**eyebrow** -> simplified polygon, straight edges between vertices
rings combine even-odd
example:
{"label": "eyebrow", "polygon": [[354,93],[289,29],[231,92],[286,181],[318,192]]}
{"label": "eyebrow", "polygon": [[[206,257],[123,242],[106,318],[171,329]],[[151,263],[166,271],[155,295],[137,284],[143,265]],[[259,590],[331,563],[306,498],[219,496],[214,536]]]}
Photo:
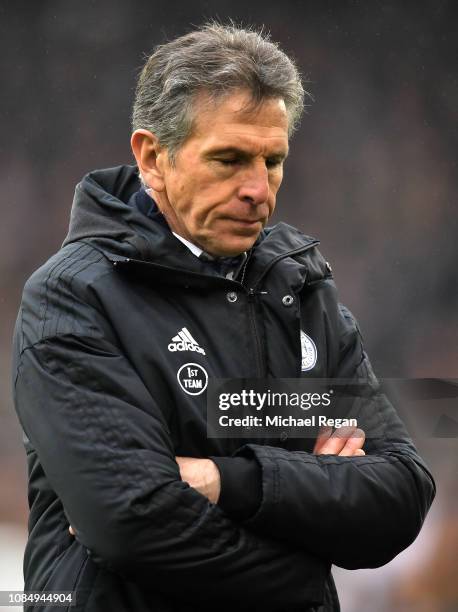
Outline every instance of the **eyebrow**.
{"label": "eyebrow", "polygon": [[[210,149],[203,154],[207,157],[217,156],[232,155],[236,155],[244,159],[248,159],[254,156],[245,150],[232,146],[227,147],[217,147]],[[267,158],[274,158],[284,160],[288,157],[288,151],[280,151],[271,154]]]}

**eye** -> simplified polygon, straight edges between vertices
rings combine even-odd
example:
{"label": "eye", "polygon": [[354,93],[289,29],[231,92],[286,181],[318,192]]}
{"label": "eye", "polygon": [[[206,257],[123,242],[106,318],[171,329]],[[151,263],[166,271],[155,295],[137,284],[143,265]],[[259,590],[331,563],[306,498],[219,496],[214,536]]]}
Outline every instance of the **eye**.
{"label": "eye", "polygon": [[217,161],[223,165],[228,166],[233,166],[239,163],[241,161],[237,158],[227,158],[222,159],[218,159],[215,161]]}
{"label": "eye", "polygon": [[268,158],[265,163],[267,168],[273,168],[281,166],[283,163],[283,159],[279,158]]}

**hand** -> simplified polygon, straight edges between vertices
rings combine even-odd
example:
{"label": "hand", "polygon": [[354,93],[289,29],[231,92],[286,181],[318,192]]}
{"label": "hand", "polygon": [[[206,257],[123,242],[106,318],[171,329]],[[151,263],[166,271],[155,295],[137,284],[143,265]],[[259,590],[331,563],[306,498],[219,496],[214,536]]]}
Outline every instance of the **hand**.
{"label": "hand", "polygon": [[189,484],[193,488],[209,499],[210,502],[216,504],[220,496],[221,484],[219,471],[215,463],[209,459],[201,459],[189,457],[175,457],[180,469],[181,479]]}
{"label": "hand", "polygon": [[364,456],[366,452],[362,449],[365,439],[365,435],[364,431],[355,427],[344,427],[337,429],[332,433],[332,427],[322,427],[318,435],[313,452],[315,454],[327,454],[343,456]]}

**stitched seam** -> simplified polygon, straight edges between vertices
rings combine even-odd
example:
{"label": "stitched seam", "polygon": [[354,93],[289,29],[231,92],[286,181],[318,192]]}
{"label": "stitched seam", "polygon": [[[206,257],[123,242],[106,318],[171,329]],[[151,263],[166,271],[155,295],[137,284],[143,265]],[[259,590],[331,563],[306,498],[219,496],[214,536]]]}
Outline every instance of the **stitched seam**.
{"label": "stitched seam", "polygon": [[[74,332],[70,333],[65,333],[57,334],[38,339],[37,341],[25,347],[21,352],[18,358],[18,365],[13,387],[16,388],[17,381],[22,365],[22,358],[25,352],[34,348],[41,344],[45,344],[53,339],[57,339],[62,337],[69,336],[76,338],[84,338],[88,339],[93,340],[87,333],[79,333]],[[106,341],[109,345],[115,349],[115,355],[122,356],[122,354],[115,345],[108,341]]]}

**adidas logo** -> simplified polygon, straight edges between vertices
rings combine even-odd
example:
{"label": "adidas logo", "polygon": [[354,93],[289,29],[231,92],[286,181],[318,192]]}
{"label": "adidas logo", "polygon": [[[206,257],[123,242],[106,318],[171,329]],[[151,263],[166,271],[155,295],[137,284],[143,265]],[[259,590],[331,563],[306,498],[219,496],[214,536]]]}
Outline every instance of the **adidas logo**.
{"label": "adidas logo", "polygon": [[199,345],[189,332],[185,326],[178,333],[177,335],[172,338],[172,340],[168,346],[168,350],[172,352],[179,351],[193,351],[205,355],[205,351]]}

